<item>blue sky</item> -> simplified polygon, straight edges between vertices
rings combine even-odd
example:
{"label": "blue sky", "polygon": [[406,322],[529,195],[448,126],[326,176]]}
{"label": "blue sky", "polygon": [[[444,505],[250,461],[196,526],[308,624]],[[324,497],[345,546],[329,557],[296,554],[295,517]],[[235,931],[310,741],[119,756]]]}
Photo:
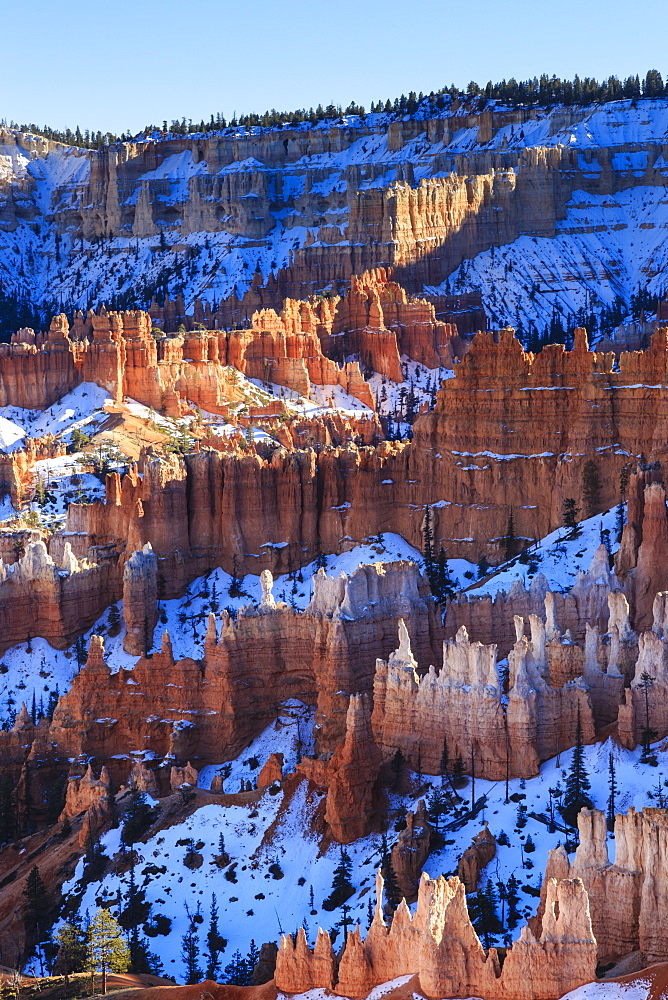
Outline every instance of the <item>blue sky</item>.
{"label": "blue sky", "polygon": [[414,90],[427,92],[452,82],[465,88],[467,82],[554,73],[561,76],[643,73],[653,67],[667,75],[668,5],[665,0],[645,0],[641,5],[615,0],[498,0],[346,0],[289,0],[282,4],[260,0],[113,0],[30,0],[29,4],[5,3],[2,8],[3,47],[0,116],[21,122],[120,131],[185,116],[196,120],[221,110],[228,118],[237,113],[355,101],[364,104]]}

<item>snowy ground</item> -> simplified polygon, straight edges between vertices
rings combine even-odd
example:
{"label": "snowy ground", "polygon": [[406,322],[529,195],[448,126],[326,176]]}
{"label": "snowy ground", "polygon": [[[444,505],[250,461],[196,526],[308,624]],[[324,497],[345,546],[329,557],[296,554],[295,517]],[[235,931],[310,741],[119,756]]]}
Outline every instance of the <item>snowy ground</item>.
{"label": "snowy ground", "polygon": [[[547,536],[529,553],[528,562],[521,562],[517,557],[476,587],[478,567],[464,559],[448,560],[449,572],[457,590],[467,589],[471,595],[508,591],[515,580],[520,580],[527,588],[537,573],[544,573],[551,591],[570,591],[580,569],[587,571],[601,540],[601,531],[610,530],[611,551],[617,550],[615,529],[616,513],[614,509],[581,522],[581,536],[568,541],[566,529],[558,529]],[[249,574],[239,581],[240,593],[231,597],[232,576],[219,568],[191,583],[182,597],[161,602],[162,613],[154,633],[154,648],[159,648],[162,634],[167,629],[171,638],[175,657],[202,657],[209,612],[219,614],[224,608],[235,614],[240,607],[261,602],[259,575]],[[11,648],[2,656],[0,664],[0,720],[7,723],[25,700],[30,708],[34,691],[37,704],[43,699],[45,704],[57,685],[61,694],[66,691],[77,668],[72,652],[55,651],[43,639],[32,639],[33,652],[29,654],[24,643]],[[361,565],[407,559],[423,566],[422,554],[396,533],[386,532],[337,555],[326,555],[323,560],[328,576],[349,575]],[[275,598],[303,611],[313,594],[313,577],[319,568],[315,561],[295,573],[277,576],[272,587]],[[102,634],[105,639],[106,658],[112,670],[132,667],[137,659],[123,651],[124,624],[115,637],[108,636],[109,614],[109,608],[85,634],[86,646],[91,634]],[[92,493],[102,488],[94,476],[81,476],[82,485],[78,488]],[[58,493],[57,504],[62,504],[65,493]],[[122,622],[123,601],[117,605]]]}
{"label": "snowy ground", "polygon": [[[302,924],[312,945],[319,926],[337,931],[340,945],[342,909],[324,910],[323,903],[331,891],[333,872],[341,857],[341,848],[333,845],[322,854],[311,826],[320,798],[309,797],[307,783],[301,784],[290,801],[284,804],[283,792],[266,791],[256,806],[205,805],[181,824],[162,831],[138,848],[135,876],[153,907],[153,917],[161,913],[173,920],[169,935],[150,938],[150,946],[162,960],[167,974],[182,980],[183,971],[179,954],[180,940],[187,926],[186,902],[192,910],[199,902],[206,925],[212,895],[215,891],[220,911],[220,930],[228,942],[223,958],[223,967],[237,948],[246,955],[252,941],[278,940],[281,931],[294,932]],[[445,846],[430,856],[424,868],[432,876],[455,873],[459,856],[486,822],[500,844],[482,882],[506,883],[512,873],[520,883],[520,924],[493,937],[499,945],[517,938],[521,924],[536,911],[547,852],[567,838],[532,817],[531,812],[549,816],[552,800],[557,821],[561,822],[556,806],[569,768],[572,751],[544,764],[537,778],[509,782],[509,802],[505,803],[505,782],[475,781],[475,798],[487,797],[483,811],[455,832],[445,832]],[[668,749],[658,749],[658,769],[639,764],[640,749],[630,753],[610,741],[585,748],[585,758],[595,806],[607,808],[609,754],[614,756],[618,789],[616,811],[665,803],[667,795]],[[346,848],[351,859],[354,896],[349,899],[350,918],[366,929],[370,919],[369,902],[374,900],[374,879],[381,848],[381,836],[371,834]],[[253,780],[272,749],[284,752],[291,767],[296,759],[297,726],[284,718],[275,729],[270,726],[235,761],[225,787],[232,792],[240,779]],[[128,873],[107,875],[101,882],[86,886],[79,912],[92,912],[101,901],[114,899],[128,888]],[[414,791],[408,795],[390,797],[395,816],[400,807],[410,808],[434,786],[441,787],[441,778],[426,778],[421,781],[413,774]],[[203,859],[200,867],[192,871],[183,864],[190,837]],[[120,830],[108,832],[102,839],[109,857],[118,850]],[[215,860],[220,852],[220,834],[230,861],[221,872]],[[82,862],[64,891],[72,890],[82,873]],[[465,805],[472,795],[470,782],[460,792]],[[387,835],[390,845],[397,836],[392,821]],[[207,784],[215,767],[202,774],[202,783]],[[298,712],[298,704],[292,703],[284,712]],[[610,854],[614,861],[614,840],[610,837]],[[308,747],[304,725],[299,733]]]}
{"label": "snowy ground", "polygon": [[[597,548],[606,539],[609,543],[609,551],[614,554],[619,546],[616,537],[617,508],[613,508],[606,512],[581,521],[578,526],[581,534],[575,539],[568,539],[569,531],[564,528],[557,529],[546,536],[521,559],[517,557],[501,567],[497,573],[479,586],[471,589],[470,594],[495,594],[501,590],[508,591],[515,580],[520,580],[527,589],[538,572],[545,575],[550,589],[556,592],[569,591],[575,583],[579,570],[587,571]],[[473,566],[472,570],[477,577],[477,567]],[[609,535],[601,534],[607,531]]]}
{"label": "snowy ground", "polygon": [[[652,980],[640,978],[630,983],[614,983],[596,982],[588,984],[564,995],[563,1000],[648,1000],[656,995],[652,989]],[[413,977],[403,976],[377,987],[369,993],[367,1000],[379,1000],[380,997],[404,986]],[[313,989],[301,994],[294,995],[290,1000],[326,1000],[331,995],[323,989]],[[425,1000],[422,994],[418,992],[412,992],[412,1000]],[[287,1000],[286,996],[279,992],[276,1000]]]}
{"label": "snowy ground", "polygon": [[51,435],[68,440],[70,436],[65,432],[70,432],[76,427],[90,434],[108,416],[103,411],[104,406],[111,401],[108,392],[95,383],[82,383],[51,406],[43,410],[33,410],[10,406],[3,407],[0,419],[0,450],[8,452],[22,446],[23,439],[27,436],[35,438]]}
{"label": "snowy ground", "polygon": [[452,294],[475,290],[481,293],[485,310],[493,328],[509,325],[528,331],[530,325],[541,331],[549,327],[554,314],[571,318],[582,309],[600,311],[601,306],[611,307],[618,298],[628,305],[638,287],[647,285],[649,292],[662,295],[666,289],[664,275],[668,242],[668,197],[664,186],[641,186],[609,195],[598,195],[576,190],[569,202],[565,219],[558,222],[554,239],[522,235],[512,243],[489,249],[462,263],[436,291]]}

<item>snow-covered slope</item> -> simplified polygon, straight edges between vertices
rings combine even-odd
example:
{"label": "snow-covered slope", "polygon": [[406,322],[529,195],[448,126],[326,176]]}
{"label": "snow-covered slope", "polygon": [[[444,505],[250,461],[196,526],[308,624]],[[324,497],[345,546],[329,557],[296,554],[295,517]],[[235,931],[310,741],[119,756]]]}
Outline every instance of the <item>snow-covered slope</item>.
{"label": "snow-covered slope", "polygon": [[[281,931],[294,932],[302,924],[312,945],[319,926],[325,927],[341,941],[342,908],[322,908],[331,890],[334,870],[342,855],[337,844],[321,850],[315,817],[320,800],[303,781],[289,799],[283,791],[267,790],[258,801],[247,805],[206,804],[181,823],[162,830],[136,848],[135,877],[156,915],[168,915],[172,922],[168,935],[150,938],[150,946],[162,960],[167,974],[183,982],[184,972],[178,948],[188,922],[185,906],[201,906],[205,929],[213,892],[220,910],[220,932],[228,940],[222,961],[224,967],[237,949],[246,955],[252,942],[278,941]],[[557,806],[570,764],[571,751],[545,763],[538,778],[510,781],[508,803],[505,798],[505,783],[476,780],[475,795],[487,797],[484,810],[455,831],[445,832],[445,846],[431,854],[424,867],[431,876],[456,873],[458,859],[485,822],[498,841],[497,855],[480,884],[506,882],[512,874],[519,882],[519,924],[492,937],[500,946],[517,938],[521,924],[536,912],[541,881],[549,849],[567,841],[563,833],[536,819],[533,813],[561,821]],[[595,807],[606,809],[610,753],[615,763],[617,784],[616,811],[659,804],[666,798],[664,783],[668,770],[668,748],[657,749],[658,769],[639,763],[640,749],[630,753],[611,741],[585,748],[585,765],[591,781]],[[254,741],[231,766],[225,789],[237,792],[240,779],[254,781],[272,749],[286,753],[287,771],[295,765],[298,734],[308,747],[306,709],[297,728],[298,702],[283,707],[278,722]],[[348,846],[355,894],[349,900],[349,919],[366,930],[370,921],[369,902],[375,900],[374,881],[383,839],[375,833]],[[127,892],[129,872],[107,874],[100,882],[82,885],[82,861],[64,891],[84,892],[78,907],[82,914]],[[392,815],[396,816],[441,785],[441,779],[412,776],[413,791],[406,795],[390,795]],[[120,829],[114,829],[102,838],[109,858],[120,848]],[[183,864],[191,837],[203,863],[194,869]],[[221,834],[229,861],[219,868]],[[461,790],[463,813],[471,793],[470,783]],[[207,785],[216,769],[207,767],[201,782]],[[397,837],[393,821],[387,834],[390,843]],[[608,847],[614,859],[613,839]]]}
{"label": "snow-covered slope", "polygon": [[[196,296],[211,302],[248,289],[256,271],[264,280],[291,264],[294,252],[308,246],[350,247],[350,205],[356,191],[387,190],[398,181],[414,184],[461,169],[473,174],[488,171],[490,154],[501,156],[517,172],[524,151],[544,147],[573,150],[577,155],[567,173],[582,180],[554,241],[526,237],[466,262],[445,282],[446,289],[480,288],[492,320],[546,327],[555,308],[564,318],[584,306],[586,293],[606,304],[619,295],[626,301],[639,283],[659,288],[664,252],[665,206],[662,193],[668,168],[663,152],[668,132],[668,100],[575,107],[522,112],[490,104],[497,125],[489,132],[469,116],[458,129],[458,112],[446,107],[447,129],[409,122],[399,143],[396,122],[390,135],[387,115],[375,114],[336,122],[341,140],[324,140],[333,123],[312,127],[312,143],[306,140],[307,124],[291,130],[287,139],[259,130],[228,130],[218,138],[237,151],[235,160],[212,152],[208,161],[188,142],[178,137],[157,143],[148,167],[106,194],[90,183],[95,153],[55,146],[43,157],[15,134],[5,130],[0,151],[0,187],[8,189],[6,201],[0,196],[0,273],[4,288],[24,295],[35,304],[84,308],[121,297],[129,305],[146,304],[154,291],[183,294],[188,309]],[[99,239],[88,224],[92,197],[107,201],[96,208],[113,214],[115,237]],[[224,219],[216,217],[217,202],[229,208]],[[142,156],[142,141],[133,145],[131,156]],[[145,202],[154,198],[156,225]],[[137,211],[140,220],[119,222]],[[490,228],[489,247],[499,241]],[[241,184],[236,195],[228,185]]]}
{"label": "snow-covered slope", "polygon": [[650,293],[661,296],[668,289],[665,274],[668,267],[668,193],[665,186],[640,186],[604,196],[576,190],[567,208],[566,218],[558,223],[555,239],[521,236],[515,242],[487,250],[462,264],[436,291],[455,293],[479,291],[492,327],[511,325],[527,332],[532,324],[538,331],[547,328],[554,316],[573,317],[580,311],[599,311],[601,306],[612,307],[619,298],[627,305],[639,287],[646,287]]}

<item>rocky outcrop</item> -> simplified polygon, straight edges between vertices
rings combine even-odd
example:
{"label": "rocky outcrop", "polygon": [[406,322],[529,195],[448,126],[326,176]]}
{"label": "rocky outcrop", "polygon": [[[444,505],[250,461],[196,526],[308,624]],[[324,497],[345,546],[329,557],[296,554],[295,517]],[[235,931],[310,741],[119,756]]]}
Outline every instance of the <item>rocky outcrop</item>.
{"label": "rocky outcrop", "polygon": [[65,806],[60,816],[60,820],[68,819],[78,815],[93,806],[98,806],[104,811],[111,811],[111,783],[106,767],[102,768],[99,778],[95,777],[90,764],[84,776],[74,776],[68,779]]}
{"label": "rocky outcrop", "polygon": [[464,852],[458,862],[457,874],[463,883],[467,894],[476,891],[481,872],[494,857],[496,853],[496,841],[486,825],[473,839],[472,843]]}
{"label": "rocky outcrop", "polygon": [[[423,873],[414,917],[402,900],[388,929],[382,914],[382,878],[378,875],[376,911],[365,940],[361,939],[359,928],[349,935],[339,965],[335,993],[350,997],[365,997],[373,987],[403,975],[418,975],[420,989],[427,997],[482,997],[486,1000],[552,1000],[596,977],[596,942],[592,930],[587,893],[580,879],[550,880],[541,930],[537,937],[525,926],[519,940],[509,949],[502,970],[495,949],[486,954],[469,920],[463,883],[457,877],[432,879]],[[281,991],[292,993],[311,988],[332,988],[331,967],[327,965],[319,979],[315,950],[311,953],[301,929],[295,943],[290,936],[283,936],[277,959],[274,982]],[[318,943],[319,955],[328,954],[329,936],[319,930]]]}
{"label": "rocky outcrop", "polygon": [[[625,527],[617,562],[622,569],[626,569],[625,588],[634,612],[635,624],[638,629],[645,629],[651,626],[653,604],[656,593],[668,589],[668,517],[666,507],[666,493],[662,484],[654,482],[644,487],[641,504],[629,504],[629,519]],[[634,493],[643,482],[636,480]],[[636,510],[639,505],[642,511],[639,516]]]}
{"label": "rocky outcrop", "polygon": [[[240,610],[235,624],[225,611],[218,622],[211,615],[201,663],[187,657],[175,662],[168,634],[150,658],[140,657],[134,667],[112,673],[105,662],[102,638],[92,637],[87,662],[75,677],[68,692],[62,696],[45,733],[53,749],[48,752],[55,759],[94,759],[107,765],[114,783],[127,782],[132,755],[147,752],[157,759],[167,758],[180,768],[189,760],[196,768],[235,756],[276,717],[280,704],[294,698],[316,707],[316,746],[326,758],[344,742],[351,694],[371,694],[376,652],[390,652],[396,633],[398,615],[404,615],[421,639],[416,649],[423,669],[434,656],[432,637],[438,636],[438,625],[421,576],[414,564],[399,562],[361,567],[348,577],[329,578],[322,571],[315,575],[313,599],[304,613],[273,599],[270,574],[263,575],[264,595],[260,607]],[[35,729],[31,724],[17,733],[0,733],[0,753],[14,764],[16,782],[35,739]],[[141,780],[151,781],[152,792],[165,791],[169,780],[144,767]],[[326,769],[326,786],[332,773]]]}
{"label": "rocky outcrop", "polygon": [[350,700],[347,716],[345,740],[341,749],[336,752],[330,764],[331,774],[326,802],[325,819],[329,826],[333,837],[340,843],[347,844],[365,835],[368,831],[372,812],[374,787],[378,776],[380,757],[373,736],[368,700],[363,696],[353,696]]}
{"label": "rocky outcrop", "polygon": [[592,925],[598,948],[599,961],[612,961],[634,951],[641,951],[648,963],[666,961],[668,954],[668,937],[665,931],[668,908],[668,889],[664,875],[668,848],[668,813],[665,809],[645,808],[640,813],[631,808],[627,814],[617,814],[614,827],[615,859],[611,863],[608,854],[606,816],[600,811],[583,809],[578,818],[580,844],[571,863],[562,846],[550,851],[542,894],[547,893],[546,884],[552,877],[581,879],[589,896]]}
{"label": "rocky outcrop", "polygon": [[188,762],[184,767],[172,766],[170,773],[170,786],[173,792],[184,786],[196,788],[198,781],[198,771]]}
{"label": "rocky outcrop", "polygon": [[665,737],[668,733],[668,593],[663,591],[656,594],[653,604],[653,625],[651,630],[640,634],[638,644],[638,655],[634,665],[633,676],[630,687],[624,692],[625,700],[618,712],[618,736],[623,746],[632,749],[643,740],[643,732],[650,730],[650,741]]}
{"label": "rocky outcrop", "polygon": [[67,649],[79,633],[90,626],[118,592],[115,546],[85,550],[92,558],[74,556],[70,542],[64,539],[55,562],[42,539],[26,543],[23,555],[11,564],[0,561],[0,651],[36,636],[43,636],[56,648]]}
{"label": "rocky outcrop", "polygon": [[267,787],[277,782],[281,782],[283,778],[283,753],[271,753],[258,774],[257,785],[258,789]]}
{"label": "rocky outcrop", "polygon": [[406,814],[406,827],[400,831],[396,843],[392,846],[391,857],[392,867],[396,877],[399,890],[408,903],[414,902],[416,898],[421,874],[431,848],[432,827],[428,822],[424,800],[420,800],[414,813],[410,811]]}
{"label": "rocky outcrop", "polygon": [[[524,621],[516,618],[517,640],[509,656],[509,690],[506,700],[497,670],[497,646],[471,642],[463,626],[454,639],[443,642],[443,665],[438,672],[432,665],[424,675],[418,675],[406,627],[400,622],[400,645],[387,662],[377,659],[374,686],[373,728],[376,740],[386,759],[399,749],[415,770],[439,775],[444,747],[451,762],[460,757],[465,772],[498,781],[507,775],[528,777],[538,773],[539,763],[574,745],[578,717],[585,742],[594,737],[594,719],[587,684],[579,674],[554,687],[545,679],[549,672],[545,623],[532,615],[530,641],[523,635]],[[552,642],[560,649],[554,635]]]}
{"label": "rocky outcrop", "polygon": [[143,548],[134,552],[125,563],[123,574],[123,613],[126,631],[123,641],[123,650],[134,655],[146,654],[151,651],[153,643],[153,635],[158,618],[158,561],[148,541]]}

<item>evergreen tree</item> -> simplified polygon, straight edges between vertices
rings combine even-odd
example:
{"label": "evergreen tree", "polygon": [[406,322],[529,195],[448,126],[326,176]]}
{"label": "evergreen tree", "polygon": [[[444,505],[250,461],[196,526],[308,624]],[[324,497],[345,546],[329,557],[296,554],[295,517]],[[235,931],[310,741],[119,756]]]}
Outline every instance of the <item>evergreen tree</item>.
{"label": "evergreen tree", "polygon": [[599,473],[595,462],[590,459],[584,465],[582,476],[583,508],[586,517],[590,517],[599,512],[601,505],[601,482]]}
{"label": "evergreen tree", "polygon": [[211,900],[209,930],[208,928],[206,942],[207,940],[206,952],[207,956],[206,979],[216,980],[219,971],[220,963],[220,954],[225,949],[227,942],[225,938],[220,935],[218,927],[218,911],[216,895],[214,893]]}
{"label": "evergreen tree", "polygon": [[401,899],[401,893],[396,874],[394,870],[390,851],[388,847],[386,836],[383,834],[381,853],[381,870],[384,881],[384,889],[387,907],[390,911],[394,912]]}
{"label": "evergreen tree", "polygon": [[579,511],[574,498],[565,498],[563,508],[563,524],[569,531],[568,538],[577,538],[581,532],[577,524],[577,518]]}
{"label": "evergreen tree", "polygon": [[640,682],[638,686],[644,691],[645,709],[645,725],[641,731],[641,743],[642,749],[640,760],[642,763],[657,766],[657,759],[651,748],[652,741],[657,738],[658,732],[650,726],[649,694],[655,679],[647,671],[643,671]]}
{"label": "evergreen tree", "polygon": [[504,561],[508,561],[515,554],[516,548],[516,542],[514,520],[514,516],[511,508],[509,514],[506,532],[503,541]]}
{"label": "evergreen tree", "polygon": [[444,548],[440,548],[438,558],[434,567],[435,587],[432,585],[432,590],[437,600],[441,605],[445,605],[448,599],[454,596],[457,589],[449,571],[448,562]]}
{"label": "evergreen tree", "polygon": [[492,935],[499,933],[502,929],[501,923],[496,912],[496,892],[492,880],[488,879],[484,890],[470,895],[467,900],[470,918],[475,930],[483,940],[486,949],[490,948],[492,941]]}
{"label": "evergreen tree", "polygon": [[49,908],[48,899],[46,889],[40,875],[39,869],[35,864],[29,872],[23,894],[23,911],[26,933],[32,940],[39,941],[43,927],[43,922]]}
{"label": "evergreen tree", "polygon": [[251,941],[250,950],[247,956],[244,958],[239,950],[235,952],[230,963],[225,968],[223,974],[223,982],[227,984],[246,986],[250,985],[253,971],[259,957],[259,953],[254,941]]}
{"label": "evergreen tree", "polygon": [[615,799],[617,788],[616,777],[613,753],[609,753],[609,792],[607,806],[607,827],[609,831],[614,831],[615,813]]}
{"label": "evergreen tree", "polygon": [[198,914],[191,914],[186,904],[186,912],[188,920],[188,928],[186,932],[182,937],[182,957],[185,968],[186,980],[186,984],[191,985],[202,981],[202,973],[199,963],[199,941],[197,931],[197,924],[195,918]]}
{"label": "evergreen tree", "polygon": [[478,575],[479,580],[488,574],[490,567],[487,558],[483,555],[479,560],[477,565]]}
{"label": "evergreen tree", "polygon": [[566,822],[574,828],[577,824],[577,816],[582,808],[592,808],[593,804],[589,795],[590,784],[584,763],[584,752],[579,704],[578,706],[576,730],[576,741],[573,752],[570,770],[566,780],[566,784],[561,811]]}
{"label": "evergreen tree", "polygon": [[84,864],[83,881],[87,883],[98,880],[102,876],[108,859],[104,853],[104,849],[99,839],[91,833],[89,833],[84,856]]}
{"label": "evergreen tree", "polygon": [[121,618],[119,609],[116,604],[112,604],[109,610],[108,619],[108,633],[111,638],[119,634],[121,623]]}
{"label": "evergreen tree", "polygon": [[507,926],[510,930],[514,929],[517,925],[520,919],[519,903],[521,898],[519,892],[520,884],[514,874],[511,874],[506,885],[506,899],[508,906]]}
{"label": "evergreen tree", "polygon": [[437,582],[437,566],[434,556],[434,542],[432,516],[431,507],[426,506],[423,524],[423,545],[424,567],[425,573],[429,581],[434,596],[436,596]]}
{"label": "evergreen tree", "polygon": [[53,969],[54,974],[64,976],[67,985],[70,974],[83,971],[86,965],[87,955],[86,938],[80,927],[73,923],[64,922],[60,927],[55,938],[58,948]]}
{"label": "evergreen tree", "polygon": [[148,804],[146,794],[133,785],[130,791],[130,800],[125,816],[121,834],[121,841],[125,847],[129,847],[141,838],[155,818],[155,810]]}
{"label": "evergreen tree", "polygon": [[122,973],[128,971],[130,958],[128,946],[123,936],[122,928],[108,909],[98,908],[88,930],[88,967],[93,975],[101,973],[101,992],[106,995],[108,971]]}
{"label": "evergreen tree", "polygon": [[427,798],[427,807],[429,819],[433,826],[436,833],[438,833],[440,825],[443,815],[447,812],[448,806],[446,798],[442,789],[433,786]]}
{"label": "evergreen tree", "polygon": [[[146,899],[145,889],[137,889],[134,865],[129,871],[128,889],[125,896],[123,909],[119,912],[118,921],[121,927],[127,931],[137,931],[139,926],[146,923],[150,917],[151,905]],[[133,966],[135,962],[131,939],[131,958]],[[138,935],[134,936],[138,942]]]}
{"label": "evergreen tree", "polygon": [[340,906],[348,900],[354,893],[354,888],[351,881],[352,868],[352,864],[350,856],[344,848],[341,848],[340,860],[333,873],[332,888],[330,895],[323,903],[323,909],[330,911]]}

